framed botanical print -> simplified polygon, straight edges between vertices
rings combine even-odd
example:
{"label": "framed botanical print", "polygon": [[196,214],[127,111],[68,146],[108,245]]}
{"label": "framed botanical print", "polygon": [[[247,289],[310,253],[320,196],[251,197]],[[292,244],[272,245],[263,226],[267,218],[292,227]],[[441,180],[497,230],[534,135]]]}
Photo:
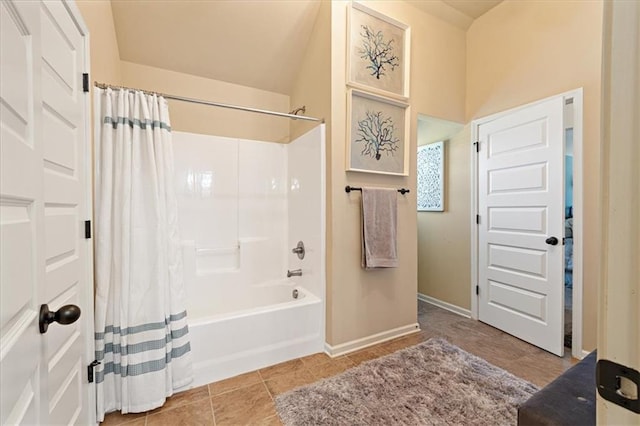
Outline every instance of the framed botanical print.
{"label": "framed botanical print", "polygon": [[353,89],[349,89],[348,94],[347,152],[347,170],[372,173],[407,176],[409,159],[409,133],[408,104]]}
{"label": "framed botanical print", "polygon": [[444,142],[440,141],[435,143],[424,145],[418,147],[417,162],[417,211],[444,211]]}
{"label": "framed botanical print", "polygon": [[407,100],[409,96],[409,64],[410,28],[406,25],[354,1],[351,6],[349,12],[347,67],[347,82],[352,87],[403,100]]}

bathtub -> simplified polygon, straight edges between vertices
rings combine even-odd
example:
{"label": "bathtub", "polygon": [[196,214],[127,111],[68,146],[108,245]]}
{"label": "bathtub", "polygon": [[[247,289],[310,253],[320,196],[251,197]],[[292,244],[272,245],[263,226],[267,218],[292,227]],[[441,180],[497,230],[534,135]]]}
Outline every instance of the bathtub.
{"label": "bathtub", "polygon": [[[233,297],[214,301],[218,310],[208,309],[213,315],[199,316],[199,312],[188,312],[194,370],[194,381],[189,387],[195,387],[296,358],[323,351],[323,328],[320,320],[323,316],[323,305],[320,298],[298,285],[292,280],[274,280],[250,286],[248,292],[234,293]],[[298,298],[294,299],[292,295],[294,289],[298,291]]]}
{"label": "bathtub", "polygon": [[[324,350],[325,299],[325,158],[324,124],[286,144],[173,132],[179,230],[182,246],[185,300],[196,380],[190,388]],[[290,250],[304,240],[306,255],[303,260]],[[288,270],[302,269],[302,275],[285,279]],[[293,299],[292,292],[298,290],[299,298]]]}

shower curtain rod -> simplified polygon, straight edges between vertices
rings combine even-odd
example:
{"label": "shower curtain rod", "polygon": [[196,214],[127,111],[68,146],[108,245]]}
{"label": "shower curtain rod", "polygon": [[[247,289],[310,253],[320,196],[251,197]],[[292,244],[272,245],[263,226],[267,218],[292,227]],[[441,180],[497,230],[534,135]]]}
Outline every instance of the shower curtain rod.
{"label": "shower curtain rod", "polygon": [[204,105],[213,106],[251,112],[295,119],[319,122],[324,123],[324,119],[300,115],[279,112],[247,107],[209,101],[198,99],[190,98],[168,94],[157,92],[147,91],[139,89],[102,83],[95,81],[93,86],[103,89],[111,88],[114,89],[121,89],[137,91],[141,91],[147,94],[155,94],[163,97],[169,99],[186,102]]}

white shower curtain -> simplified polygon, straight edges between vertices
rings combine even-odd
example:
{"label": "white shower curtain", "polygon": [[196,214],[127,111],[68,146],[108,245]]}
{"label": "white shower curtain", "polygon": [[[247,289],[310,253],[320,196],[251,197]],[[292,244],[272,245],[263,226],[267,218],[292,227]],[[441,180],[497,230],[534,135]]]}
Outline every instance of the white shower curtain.
{"label": "white shower curtain", "polygon": [[174,390],[192,382],[192,366],[184,297],[182,266],[177,226],[177,207],[173,178],[173,153],[167,102],[160,96],[124,90],[96,89],[95,115],[97,121],[95,131],[96,148],[95,187],[95,277],[96,281],[95,330],[96,357],[100,364],[95,368],[98,420],[103,420],[105,413],[116,410],[126,413],[146,411],[161,406]]}

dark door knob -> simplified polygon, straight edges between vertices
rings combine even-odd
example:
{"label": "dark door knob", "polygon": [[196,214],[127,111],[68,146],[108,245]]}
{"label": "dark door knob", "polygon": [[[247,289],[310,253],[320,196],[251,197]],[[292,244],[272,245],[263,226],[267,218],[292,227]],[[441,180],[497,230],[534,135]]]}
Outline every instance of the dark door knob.
{"label": "dark door knob", "polygon": [[545,242],[550,245],[554,245],[554,246],[558,244],[559,240],[555,237],[550,237],[546,239]]}
{"label": "dark door knob", "polygon": [[54,322],[56,322],[62,325],[66,325],[74,323],[81,315],[81,311],[79,307],[75,305],[65,305],[55,312],[50,312],[47,304],[43,304],[40,309],[39,322],[39,327],[40,333],[46,333],[48,329],[48,325]]}

